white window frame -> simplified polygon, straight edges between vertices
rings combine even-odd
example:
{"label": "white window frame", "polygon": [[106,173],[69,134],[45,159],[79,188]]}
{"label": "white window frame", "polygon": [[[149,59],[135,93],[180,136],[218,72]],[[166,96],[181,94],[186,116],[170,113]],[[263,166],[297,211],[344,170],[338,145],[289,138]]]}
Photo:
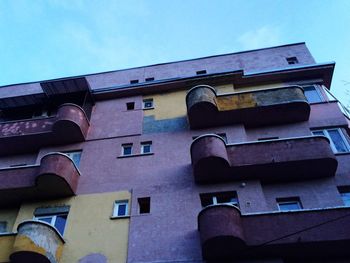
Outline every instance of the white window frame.
{"label": "white window frame", "polygon": [[[141,154],[147,154],[152,153],[152,142],[141,142]],[[150,147],[150,151],[149,152],[145,152],[145,150],[144,152],[145,146],[149,146]]]}
{"label": "white window frame", "polygon": [[[129,215],[129,201],[127,200],[116,200],[114,203],[112,217],[124,217]],[[125,205],[125,214],[123,215],[119,215],[119,208],[121,205]]]}
{"label": "white window frame", "polygon": [[217,201],[217,196],[212,196],[212,203],[213,205],[222,204],[229,204],[237,206],[239,206],[238,200],[236,197],[237,201],[233,202],[233,201],[222,203]]}
{"label": "white window frame", "polygon": [[[134,153],[132,153],[133,149],[133,144],[131,143],[127,143],[129,144],[122,144],[121,155],[122,156],[130,156]],[[128,148],[130,147],[130,154],[125,154],[125,149]]]}
{"label": "white window frame", "polygon": [[[66,227],[68,217],[68,213],[62,213],[58,214],[50,214],[46,215],[34,216],[34,219],[40,221],[45,222],[49,224],[55,228],[57,227],[55,227],[56,221],[58,216],[66,215],[67,216],[65,225],[63,231],[64,232],[59,234],[63,235],[64,234]],[[46,218],[50,218],[51,216],[51,219],[50,223],[39,219]],[[57,231],[59,232],[58,228]]]}
{"label": "white window frame", "polygon": [[[154,102],[153,98],[147,98],[149,99],[144,99],[143,102],[143,109],[153,109],[154,107]],[[146,103],[148,103],[151,102],[151,106],[146,106]]]}
{"label": "white window frame", "polygon": [[328,138],[330,142],[330,145],[334,153],[345,153],[343,152],[338,152],[332,139],[328,132],[328,131],[333,130],[337,130],[340,135],[341,138],[344,143],[346,148],[346,152],[350,152],[350,145],[341,128],[330,128],[328,129],[312,130],[313,135],[315,135],[314,132],[322,132],[324,136]]}

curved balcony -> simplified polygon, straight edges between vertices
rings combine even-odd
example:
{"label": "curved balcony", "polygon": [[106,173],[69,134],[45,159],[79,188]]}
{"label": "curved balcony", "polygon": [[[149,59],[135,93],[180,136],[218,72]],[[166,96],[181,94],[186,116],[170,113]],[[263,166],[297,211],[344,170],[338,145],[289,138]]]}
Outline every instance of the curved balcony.
{"label": "curved balcony", "polygon": [[18,232],[14,244],[12,252],[10,256],[11,262],[16,263],[26,263],[30,262],[43,263],[58,263],[61,257],[62,252],[64,243],[65,243],[62,237],[56,229],[52,226],[44,222],[31,220],[29,221],[25,221],[19,224],[17,230]]}
{"label": "curved balcony", "polygon": [[80,175],[79,171],[72,160],[66,155],[59,153],[50,153],[43,157],[39,165],[35,165],[18,167],[11,167],[3,169],[0,169],[0,206],[8,206],[21,203],[23,201],[54,198],[70,196],[75,195]]}
{"label": "curved balcony", "polygon": [[248,126],[256,126],[271,125],[304,121],[309,120],[310,111],[310,107],[303,90],[300,86],[292,86],[270,89],[221,95],[217,95],[216,90],[210,86],[204,85],[200,85],[190,89],[186,97],[187,110],[190,127],[195,129],[241,123]]}
{"label": "curved balcony", "polygon": [[282,257],[300,259],[320,259],[319,263],[326,257],[332,258],[337,257],[346,257],[350,256],[349,246],[350,244],[350,232],[349,207],[342,207],[327,209],[317,209],[282,212],[273,212],[241,215],[237,207],[226,205],[213,205],[205,208],[198,214],[198,227],[201,242],[203,259],[209,262],[225,261],[229,262],[240,259],[250,259],[266,257]]}
{"label": "curved balcony", "polygon": [[205,259],[217,259],[215,260],[229,258],[233,250],[242,250],[246,245],[241,219],[241,215],[239,209],[232,205],[227,205],[212,205],[205,208],[198,214],[198,228],[200,232],[200,236],[202,247],[202,254]]}
{"label": "curved balcony", "polygon": [[332,151],[327,138],[323,136],[313,136],[261,141],[227,145],[219,136],[212,134],[197,137],[191,144],[191,156],[194,178],[197,183],[212,183],[248,179],[259,179],[267,182],[300,180],[332,176],[334,176],[337,168],[337,161],[335,156]]}
{"label": "curved balcony", "polygon": [[83,109],[77,105],[68,103],[60,106],[58,109],[57,115],[53,117],[40,118],[0,123],[0,142],[1,146],[0,151],[0,155],[5,155],[34,151],[44,146],[53,145],[65,144],[84,141],[88,131],[89,125],[89,121]]}

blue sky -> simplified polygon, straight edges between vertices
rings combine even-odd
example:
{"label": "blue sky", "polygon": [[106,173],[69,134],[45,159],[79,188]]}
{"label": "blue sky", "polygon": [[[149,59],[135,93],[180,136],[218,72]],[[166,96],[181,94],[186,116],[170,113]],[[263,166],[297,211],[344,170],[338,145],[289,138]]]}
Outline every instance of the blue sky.
{"label": "blue sky", "polygon": [[346,104],[350,104],[350,97],[346,91],[350,89],[350,1],[346,0],[241,0],[150,0],[146,1],[130,0],[125,1],[83,0],[0,0],[0,86],[10,84],[56,78],[118,69],[240,51],[298,42],[306,42],[317,62],[337,62],[331,90]]}

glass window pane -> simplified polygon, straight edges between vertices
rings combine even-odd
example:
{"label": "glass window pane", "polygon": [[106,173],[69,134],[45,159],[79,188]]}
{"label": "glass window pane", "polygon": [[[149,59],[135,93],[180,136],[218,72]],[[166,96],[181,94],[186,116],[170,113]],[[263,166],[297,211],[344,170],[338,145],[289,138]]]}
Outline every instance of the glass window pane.
{"label": "glass window pane", "polygon": [[126,215],[126,204],[119,204],[118,207],[118,216],[122,216]]}
{"label": "glass window pane", "polygon": [[63,235],[66,223],[67,215],[58,215],[56,219],[55,226],[57,230],[58,230],[61,235]]}
{"label": "glass window pane", "polygon": [[124,146],[123,149],[123,155],[131,155],[132,151],[132,147],[130,146]]}
{"label": "glass window pane", "polygon": [[301,207],[299,203],[300,202],[286,202],[284,203],[280,203],[278,204],[279,208],[280,211],[284,211],[299,210],[301,209]]}
{"label": "glass window pane", "polygon": [[324,136],[325,135],[323,131],[312,131],[312,134],[315,135],[319,135]]}
{"label": "glass window pane", "polygon": [[150,153],[151,151],[151,146],[149,145],[143,145],[143,153]]}
{"label": "glass window pane", "polygon": [[307,86],[309,87],[303,87],[304,91],[304,93],[309,103],[313,103],[322,102],[322,99],[317,91],[315,87],[311,86]]}
{"label": "glass window pane", "polygon": [[81,153],[75,153],[74,155],[73,153],[72,159],[74,163],[78,168],[80,164]]}
{"label": "glass window pane", "polygon": [[339,132],[339,130],[328,130],[329,135],[335,147],[337,152],[347,152],[348,150],[344,141]]}
{"label": "glass window pane", "polygon": [[43,221],[47,223],[51,224],[52,220],[52,217],[41,217],[36,219],[39,219],[37,220]]}
{"label": "glass window pane", "polygon": [[341,193],[341,196],[345,206],[349,206],[350,208],[350,192],[343,192],[345,193]]}

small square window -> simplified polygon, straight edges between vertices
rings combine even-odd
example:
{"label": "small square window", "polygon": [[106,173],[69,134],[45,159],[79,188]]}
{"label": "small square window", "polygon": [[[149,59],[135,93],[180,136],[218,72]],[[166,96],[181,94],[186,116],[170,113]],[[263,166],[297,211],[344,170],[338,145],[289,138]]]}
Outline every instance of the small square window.
{"label": "small square window", "polygon": [[230,204],[239,207],[239,201],[238,203],[237,193],[233,191],[228,192],[208,193],[200,194],[200,196],[202,207],[205,207],[209,205],[222,204]]}
{"label": "small square window", "polygon": [[342,200],[344,204],[344,206],[349,207],[350,207],[350,186],[340,186],[342,187],[338,187],[338,190],[341,196]]}
{"label": "small square window", "polygon": [[7,222],[5,221],[0,221],[0,233],[6,233],[7,231]]}
{"label": "small square window", "polygon": [[73,151],[69,152],[61,152],[66,155],[73,161],[77,168],[78,166],[79,168],[81,156],[82,151]]}
{"label": "small square window", "polygon": [[298,64],[299,63],[297,57],[290,57],[286,58],[286,59],[288,63],[288,64],[292,65],[290,64]]}
{"label": "small square window", "polygon": [[196,71],[196,75],[200,75],[207,74],[207,71],[205,70],[199,70],[201,71]]}
{"label": "small square window", "polygon": [[132,146],[134,145],[130,144],[123,144],[122,147],[122,155],[124,156],[131,155],[132,153]]}
{"label": "small square window", "polygon": [[280,211],[288,211],[301,210],[302,208],[302,206],[299,198],[297,197],[294,197],[290,198],[279,198],[275,199],[277,200],[278,207]]}
{"label": "small square window", "polygon": [[153,152],[152,151],[152,142],[142,142],[141,145],[141,154],[145,154]]}
{"label": "small square window", "polygon": [[151,78],[146,78],[145,81],[147,82],[154,81],[154,77],[149,77]]}
{"label": "small square window", "polygon": [[151,98],[149,99],[144,99],[143,102],[143,109],[152,109],[153,107],[153,99]]}
{"label": "small square window", "polygon": [[127,110],[134,110],[135,108],[135,102],[130,102],[126,103]]}
{"label": "small square window", "polygon": [[119,201],[115,201],[113,211],[113,215],[111,216],[116,217],[127,216],[128,214],[128,200],[121,200]]}
{"label": "small square window", "polygon": [[144,197],[142,198],[138,198],[139,210],[139,214],[145,214],[150,213],[150,197]]}
{"label": "small square window", "polygon": [[135,84],[139,83],[139,80],[137,79],[135,80],[130,80],[130,84]]}

